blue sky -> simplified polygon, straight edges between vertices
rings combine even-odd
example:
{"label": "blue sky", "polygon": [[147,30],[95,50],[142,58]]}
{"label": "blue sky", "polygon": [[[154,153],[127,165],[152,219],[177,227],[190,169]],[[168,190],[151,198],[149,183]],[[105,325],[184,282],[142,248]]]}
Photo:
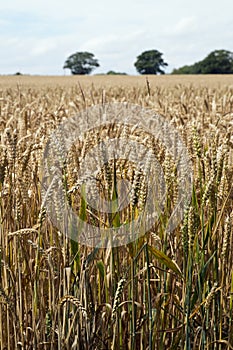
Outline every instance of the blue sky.
{"label": "blue sky", "polygon": [[113,70],[136,74],[134,63],[138,55],[145,50],[156,49],[164,53],[164,59],[169,65],[166,71],[169,72],[175,67],[193,63],[204,58],[211,51],[217,49],[225,49],[233,51],[233,2],[229,0],[216,1],[212,0],[196,0],[191,2],[187,0],[121,0],[115,1],[105,0],[99,1],[91,0],[87,1],[73,0],[60,1],[50,0],[41,0],[37,2],[26,0],[9,0],[0,4],[0,74],[13,74],[18,71],[26,74],[63,75],[64,72],[62,68],[66,58],[71,54],[77,51],[88,51],[94,53],[100,64],[100,68],[96,69],[95,73],[107,72],[109,70]]}

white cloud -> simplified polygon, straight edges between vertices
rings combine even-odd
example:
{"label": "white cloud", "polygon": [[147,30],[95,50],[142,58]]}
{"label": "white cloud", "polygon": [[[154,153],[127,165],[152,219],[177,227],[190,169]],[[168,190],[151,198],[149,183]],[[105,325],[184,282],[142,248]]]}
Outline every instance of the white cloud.
{"label": "white cloud", "polygon": [[126,49],[130,50],[133,48],[138,41],[142,41],[144,36],[146,35],[145,31],[141,30],[138,30],[138,31],[130,33],[126,33],[124,36],[122,33],[118,34],[101,36],[95,37],[91,39],[86,41],[81,47],[82,50],[94,50],[104,54],[111,53],[124,53]]}
{"label": "white cloud", "polygon": [[197,31],[198,27],[198,25],[196,17],[192,16],[190,17],[184,17],[172,25],[169,25],[165,27],[164,34],[167,35],[172,36],[189,35],[194,32]]}
{"label": "white cloud", "polygon": [[47,39],[43,39],[37,40],[35,44],[33,42],[33,46],[30,52],[31,55],[34,56],[38,56],[46,54],[50,52],[51,52],[58,47],[58,42],[56,42],[54,38],[45,38]]}
{"label": "white cloud", "polygon": [[195,17],[185,17],[187,18],[182,18],[175,26],[173,29],[173,33],[177,34],[181,34],[189,32],[195,30],[197,27],[197,25]]}

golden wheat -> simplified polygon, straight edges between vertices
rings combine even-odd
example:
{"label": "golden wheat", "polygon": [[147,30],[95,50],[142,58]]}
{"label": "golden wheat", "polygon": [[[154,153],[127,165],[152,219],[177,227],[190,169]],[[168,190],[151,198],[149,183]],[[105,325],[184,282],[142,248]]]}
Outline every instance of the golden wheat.
{"label": "golden wheat", "polygon": [[[129,77],[0,77],[0,322],[0,350],[11,349],[137,349],[229,349],[233,347],[233,215],[233,93],[232,76],[190,76]],[[48,138],[59,125],[86,108],[99,104],[125,101],[152,109],[166,118],[179,132],[192,160],[194,178],[191,201],[185,204],[183,221],[170,233],[165,230],[171,214],[178,201],[177,161],[163,145],[148,133],[124,123],[114,123],[89,130],[71,147],[66,157],[64,150],[60,148],[61,155],[67,159],[64,168],[64,189],[68,203],[85,221],[97,227],[116,227],[138,216],[144,206],[148,192],[146,176],[150,171],[154,156],[159,163],[164,174],[167,192],[163,210],[151,230],[126,246],[115,248],[86,247],[66,236],[53,225],[42,203],[41,163]],[[98,147],[96,163],[102,165],[99,174],[88,174],[90,180],[97,184],[96,192],[90,194],[94,199],[97,194],[108,200],[116,197],[116,180],[127,180],[133,187],[127,207],[113,215],[104,213],[85,204],[82,200],[82,185],[88,179],[77,176],[80,164],[90,149],[106,138],[121,138],[126,150],[129,140],[139,142],[148,149],[145,159],[145,166],[140,168],[126,159],[112,159],[106,163],[105,148]],[[65,207],[60,194],[51,191],[50,195],[59,221]],[[63,144],[63,134],[57,134],[59,147]]]}

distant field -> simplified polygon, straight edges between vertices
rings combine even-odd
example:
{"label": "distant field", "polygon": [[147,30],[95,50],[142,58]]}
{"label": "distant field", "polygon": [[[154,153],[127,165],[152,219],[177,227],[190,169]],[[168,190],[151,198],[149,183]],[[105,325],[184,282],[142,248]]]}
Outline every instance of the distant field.
{"label": "distant field", "polygon": [[[35,86],[53,86],[57,85],[62,86],[71,86],[79,82],[85,87],[93,84],[98,87],[109,87],[113,85],[130,86],[145,86],[146,76],[108,76],[100,75],[98,76],[0,76],[0,88],[3,89],[6,87],[13,87],[17,84],[30,87]],[[164,75],[160,76],[148,76],[151,86],[161,86],[166,87],[173,86],[177,84],[204,86],[213,87],[217,87],[226,85],[233,87],[233,75],[202,75],[198,76],[186,75]]]}
{"label": "distant field", "polygon": [[[0,350],[12,349],[109,350],[185,350],[197,349],[204,350],[233,349],[233,76],[104,76],[68,76],[60,77],[0,76]],[[148,187],[147,178],[152,166],[159,164],[166,187],[161,190],[164,201],[158,218],[147,231],[142,219],[139,238],[120,247],[111,247],[110,242],[114,237],[109,238],[107,248],[85,246],[79,237],[88,233],[79,225],[72,241],[55,225],[42,201],[42,187],[52,206],[57,222],[62,221],[62,228],[73,232],[64,213],[64,198],[82,222],[95,228],[115,232],[121,227],[126,227],[129,233],[134,234],[135,226],[130,224],[142,214],[148,194],[156,201],[160,188]],[[88,107],[107,104],[112,102],[128,102],[152,111],[155,123],[162,116],[167,123],[155,137],[151,129],[143,131],[140,124],[116,121],[92,127],[96,121],[91,113],[85,119],[78,114]],[[42,172],[41,164],[49,137],[58,126],[68,123],[70,117],[79,115],[79,119],[75,120],[75,128],[83,127],[84,131],[65,155],[64,149],[65,141],[70,136],[60,131],[52,142],[48,164],[53,164],[44,175],[50,180],[59,164],[62,192],[57,191],[57,186],[42,186]],[[92,207],[85,199],[87,177],[79,175],[79,170],[90,150],[96,147],[98,152],[92,162],[100,167],[87,176],[93,180],[99,197],[112,202],[116,209],[109,213]],[[115,138],[123,140],[126,152],[122,159],[112,158],[106,162],[106,154],[101,142]],[[126,207],[120,210],[118,203],[123,178],[130,188],[129,200]],[[134,150],[126,145],[130,139],[146,148],[140,163],[134,151],[134,161],[127,158]],[[193,178],[190,195],[182,207],[179,194],[192,174]],[[171,218],[181,213],[183,217],[171,231],[167,229]],[[186,150],[190,158],[191,170],[187,175],[187,164],[183,160],[180,148]],[[169,130],[176,130],[179,134],[170,134]],[[90,129],[84,129],[88,119]],[[164,143],[158,138],[164,135]],[[176,152],[171,152],[174,145]]]}

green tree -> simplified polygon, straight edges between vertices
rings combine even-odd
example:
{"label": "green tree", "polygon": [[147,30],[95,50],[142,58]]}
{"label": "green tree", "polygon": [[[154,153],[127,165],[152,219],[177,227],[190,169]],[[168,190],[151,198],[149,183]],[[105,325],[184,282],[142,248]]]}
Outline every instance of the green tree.
{"label": "green tree", "polygon": [[216,50],[212,52],[201,62],[201,68],[202,74],[232,74],[233,72],[233,53],[229,51],[225,50]]}
{"label": "green tree", "polygon": [[144,52],[138,56],[136,61],[134,65],[135,66],[138,73],[143,74],[159,74],[157,73],[163,74],[165,73],[163,69],[161,69],[161,67],[165,67],[169,65],[164,61],[162,57],[162,53],[156,50],[150,50]]}
{"label": "green tree", "polygon": [[107,72],[106,75],[127,75],[127,73],[123,72],[118,72],[111,70]]}
{"label": "green tree", "polygon": [[81,75],[90,74],[96,67],[100,67],[97,59],[95,59],[93,54],[88,52],[76,52],[68,57],[66,61],[65,62],[63,69],[67,68],[70,69],[72,74],[75,75]]}
{"label": "green tree", "polygon": [[174,69],[172,73],[173,74],[233,74],[233,53],[229,51],[225,50],[215,50],[209,54],[201,61],[197,62],[192,65],[188,66],[187,65],[182,67],[178,69]]}

